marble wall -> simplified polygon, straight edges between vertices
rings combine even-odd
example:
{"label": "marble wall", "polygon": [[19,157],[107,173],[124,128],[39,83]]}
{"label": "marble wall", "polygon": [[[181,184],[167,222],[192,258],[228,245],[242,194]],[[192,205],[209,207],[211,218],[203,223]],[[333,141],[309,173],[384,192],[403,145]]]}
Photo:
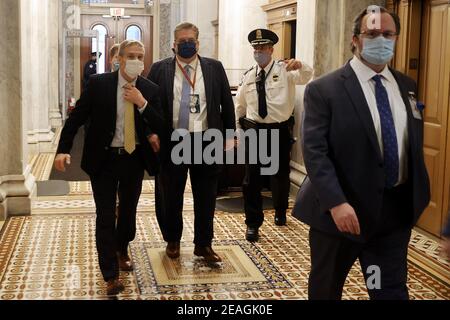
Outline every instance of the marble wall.
{"label": "marble wall", "polygon": [[249,32],[257,28],[267,28],[267,16],[261,7],[269,2],[266,0],[250,0],[228,1],[221,0],[219,6],[219,59],[224,65],[229,77],[230,85],[237,86],[241,78],[242,74],[254,64],[253,51],[247,39]]}
{"label": "marble wall", "polygon": [[34,189],[35,183],[29,169],[23,161],[24,155],[23,141],[24,125],[23,117],[27,110],[23,107],[22,90],[23,86],[22,77],[22,60],[21,55],[22,51],[21,34],[21,2],[16,0],[1,0],[0,5],[0,45],[3,49],[3,53],[0,57],[0,115],[0,135],[2,139],[0,146],[0,220],[4,220],[6,216],[18,214],[29,214],[31,209],[30,195]]}
{"label": "marble wall", "polygon": [[316,28],[315,55],[315,63],[316,77],[338,68],[344,64],[352,57],[350,46],[352,35],[352,27],[354,18],[364,9],[371,5],[377,5],[384,6],[387,1],[381,0],[336,0],[332,1],[320,0],[316,0]]}
{"label": "marble wall", "polygon": [[160,20],[159,44],[160,48],[159,53],[159,58],[164,59],[173,55],[171,48],[172,48],[173,37],[171,35],[175,25],[179,22],[179,18],[180,0],[160,0],[159,20]]}

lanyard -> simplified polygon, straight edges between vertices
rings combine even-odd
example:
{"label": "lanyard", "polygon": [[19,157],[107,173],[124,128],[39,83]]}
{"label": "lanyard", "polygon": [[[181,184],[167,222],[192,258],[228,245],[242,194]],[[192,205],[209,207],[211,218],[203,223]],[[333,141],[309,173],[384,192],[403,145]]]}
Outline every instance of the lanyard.
{"label": "lanyard", "polygon": [[[274,66],[275,62],[274,60],[272,64],[272,65],[268,72],[265,76],[265,83]],[[257,66],[256,71],[256,77],[258,77],[258,67],[260,66]]]}
{"label": "lanyard", "polygon": [[190,77],[187,73],[186,71],[181,65],[178,60],[177,58],[176,60],[177,64],[180,69],[182,72],[185,78],[191,86],[194,92],[195,92],[196,76],[198,65],[198,59],[197,62],[194,75],[193,81],[191,81]]}

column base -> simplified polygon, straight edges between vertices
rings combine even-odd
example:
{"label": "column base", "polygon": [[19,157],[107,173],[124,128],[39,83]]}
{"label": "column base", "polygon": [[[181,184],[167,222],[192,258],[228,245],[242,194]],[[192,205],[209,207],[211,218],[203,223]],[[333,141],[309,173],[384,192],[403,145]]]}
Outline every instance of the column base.
{"label": "column base", "polygon": [[62,117],[60,111],[57,109],[53,109],[49,111],[49,119],[51,127],[52,128],[58,128],[62,126]]}
{"label": "column base", "polygon": [[22,216],[31,214],[31,199],[34,195],[36,191],[36,185],[35,178],[31,173],[31,168],[29,165],[23,175],[14,175],[0,176],[0,220],[4,220],[8,217],[13,216]]}
{"label": "column base", "polygon": [[30,154],[50,153],[55,151],[55,147],[53,143],[54,134],[50,127],[46,129],[40,129],[28,131],[28,142],[29,150]]}

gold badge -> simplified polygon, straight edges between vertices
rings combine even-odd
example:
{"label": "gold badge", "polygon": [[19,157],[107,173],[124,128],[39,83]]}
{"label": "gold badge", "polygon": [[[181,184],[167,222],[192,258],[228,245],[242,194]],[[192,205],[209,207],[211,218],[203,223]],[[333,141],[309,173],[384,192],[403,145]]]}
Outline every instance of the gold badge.
{"label": "gold badge", "polygon": [[257,30],[256,33],[256,39],[260,40],[261,38],[262,40],[262,31],[261,30]]}
{"label": "gold badge", "polygon": [[276,82],[279,80],[279,76],[277,75],[273,75],[273,81]]}

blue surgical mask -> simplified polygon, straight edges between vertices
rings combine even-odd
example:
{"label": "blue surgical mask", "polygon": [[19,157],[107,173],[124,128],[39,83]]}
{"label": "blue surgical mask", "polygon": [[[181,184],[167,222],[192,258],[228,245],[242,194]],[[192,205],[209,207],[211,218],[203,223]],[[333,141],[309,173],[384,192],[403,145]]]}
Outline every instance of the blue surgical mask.
{"label": "blue surgical mask", "polygon": [[260,52],[256,51],[258,52],[254,52],[254,58],[258,65],[263,66],[267,65],[270,62],[271,58],[271,54],[269,53],[264,52]]}
{"label": "blue surgical mask", "polygon": [[384,65],[390,62],[394,55],[395,45],[395,40],[386,39],[385,37],[379,36],[378,38],[370,39],[364,38],[363,43],[363,49],[360,55],[368,62],[375,65]]}
{"label": "blue surgical mask", "polygon": [[178,44],[178,55],[183,58],[188,59],[192,57],[197,53],[196,42],[192,41],[188,41],[190,42],[185,42]]}

